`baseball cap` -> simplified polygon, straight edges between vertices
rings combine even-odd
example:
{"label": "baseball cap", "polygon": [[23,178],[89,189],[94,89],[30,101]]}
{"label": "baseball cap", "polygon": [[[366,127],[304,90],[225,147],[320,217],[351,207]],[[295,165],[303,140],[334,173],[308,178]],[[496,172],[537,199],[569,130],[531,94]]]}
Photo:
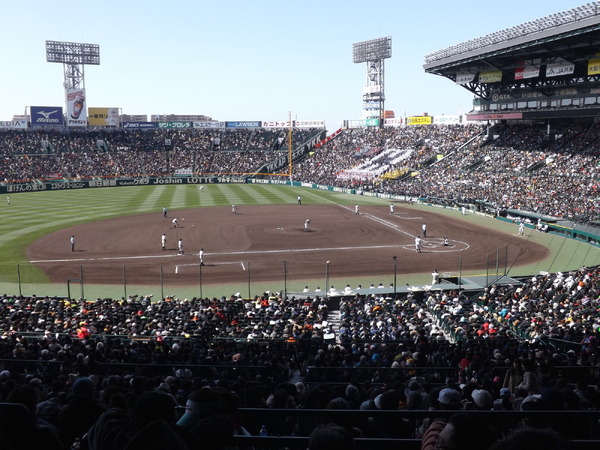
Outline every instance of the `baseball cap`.
{"label": "baseball cap", "polygon": [[481,409],[487,409],[491,408],[493,404],[493,400],[491,394],[487,391],[483,389],[474,389],[471,395],[473,399],[476,406]]}
{"label": "baseball cap", "polygon": [[451,388],[445,388],[440,391],[438,395],[438,399],[439,403],[446,405],[458,405],[461,403],[462,397],[460,393],[456,390]]}

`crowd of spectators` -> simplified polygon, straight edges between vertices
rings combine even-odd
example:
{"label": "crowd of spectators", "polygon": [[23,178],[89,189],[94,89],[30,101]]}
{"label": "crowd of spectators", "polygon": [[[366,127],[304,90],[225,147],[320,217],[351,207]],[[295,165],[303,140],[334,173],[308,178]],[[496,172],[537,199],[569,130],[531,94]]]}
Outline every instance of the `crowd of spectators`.
{"label": "crowd of spectators", "polygon": [[[455,415],[448,422],[372,416],[369,420],[340,420],[337,428],[321,429],[316,418],[307,421],[275,414],[264,424],[243,408],[283,409],[414,410],[452,411],[583,411],[600,409],[600,268],[583,268],[569,272],[536,275],[515,286],[492,285],[472,298],[461,292],[434,290],[424,295],[341,294],[339,313],[333,311],[330,297],[285,298],[269,292],[248,300],[239,296],[193,299],[137,297],[92,300],[2,295],[0,299],[0,402],[25,405],[32,448],[69,449],[73,444],[86,448],[225,448],[233,435],[259,434],[263,424],[269,434],[309,436],[314,450],[333,435],[339,443],[359,437],[422,439],[422,448],[458,445],[465,449],[465,423],[476,424],[478,448],[512,448],[513,433],[526,433],[515,424]],[[499,207],[520,209],[563,217],[598,217],[598,137],[595,129],[573,127],[550,138],[533,126],[501,127],[487,136],[479,126],[346,130],[297,165],[296,179],[333,185],[373,189],[403,195],[453,198],[460,202],[484,201]],[[26,179],[68,175],[83,176],[163,173],[177,169],[205,173],[252,172],[278,154],[285,142],[280,131],[265,134],[249,131],[179,133],[167,163],[164,150],[164,130],[148,133],[123,131],[64,134],[8,131],[0,133],[0,149],[5,179]],[[598,439],[600,431],[566,417],[561,422],[526,420],[533,428],[552,427],[555,439],[576,439],[584,426]],[[0,433],[0,448],[11,448],[10,432]],[[332,326],[332,314],[339,314],[339,327]]]}
{"label": "crowd of spectators", "polygon": [[[0,176],[5,182],[28,181],[42,179],[82,178],[117,176],[162,175],[176,173],[193,174],[235,174],[256,173],[266,164],[278,158],[283,154],[287,157],[287,131],[276,129],[255,129],[225,130],[197,129],[181,131],[159,129],[155,130],[120,130],[53,132],[10,130],[0,132],[0,157],[3,161]],[[295,130],[293,137],[293,146],[300,146],[312,137],[320,135],[319,129]],[[171,139],[170,147],[165,145],[165,139]]]}
{"label": "crowd of spectators", "polygon": [[596,127],[573,126],[549,135],[543,127],[529,124],[493,127],[489,130],[481,126],[429,126],[396,128],[347,130],[321,148],[311,157],[296,165],[295,172],[300,180],[351,188],[363,189],[415,198],[428,198],[434,201],[450,201],[456,205],[473,205],[488,204],[490,210],[514,209],[584,222],[594,220],[600,216],[599,191],[600,168],[599,161],[600,135]]}
{"label": "crowd of spectators", "polygon": [[[600,408],[600,361],[598,308],[600,300],[600,268],[583,268],[567,273],[555,273],[525,279],[517,286],[493,286],[470,299],[458,291],[432,292],[421,299],[411,293],[393,296],[378,294],[343,296],[339,301],[339,329],[335,330],[337,339],[325,339],[325,331],[331,332],[332,299],[323,297],[287,298],[267,293],[248,300],[235,296],[218,299],[164,299],[155,303],[149,298],[78,300],[3,295],[0,302],[3,334],[0,343],[0,360],[5,368],[0,374],[0,402],[21,402],[36,419],[39,436],[52,437],[48,448],[67,448],[87,432],[86,446],[103,449],[110,429],[118,431],[117,442],[140,440],[139,430],[154,434],[157,419],[182,448],[200,448],[197,439],[208,439],[209,430],[217,426],[215,449],[235,433],[258,435],[263,424],[271,434],[308,436],[319,422],[273,416],[268,421],[237,413],[245,408],[393,410],[588,410]],[[340,422],[355,437],[378,437],[428,440],[436,428],[426,420],[413,421],[400,417]],[[560,435],[573,440],[581,429],[563,424],[551,424]],[[517,425],[505,426],[497,432],[509,433]],[[140,402],[148,415],[140,418]],[[217,416],[200,414],[207,408]]]}

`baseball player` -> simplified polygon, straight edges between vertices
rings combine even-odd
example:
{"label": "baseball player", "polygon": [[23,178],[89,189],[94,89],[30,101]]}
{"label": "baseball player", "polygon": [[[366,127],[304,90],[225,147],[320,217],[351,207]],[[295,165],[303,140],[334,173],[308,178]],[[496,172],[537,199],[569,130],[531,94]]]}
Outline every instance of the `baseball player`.
{"label": "baseball player", "polygon": [[166,218],[167,218],[167,208],[165,207],[163,207],[163,217]]}
{"label": "baseball player", "polygon": [[437,269],[435,269],[432,273],[432,283],[430,284],[434,285],[439,283],[439,273]]}
{"label": "baseball player", "polygon": [[177,228],[178,224],[178,219],[176,218],[175,217],[172,221],[173,228]]}
{"label": "baseball player", "polygon": [[199,261],[201,266],[203,266],[205,265],[203,260],[204,252],[203,248],[201,248],[199,252]]}
{"label": "baseball player", "polygon": [[234,203],[232,206],[232,214],[237,214],[237,207]]}
{"label": "baseball player", "polygon": [[392,214],[393,216],[394,212],[394,205],[392,202],[389,207],[390,214]]}
{"label": "baseball player", "polygon": [[422,253],[421,249],[422,241],[421,237],[419,236],[418,235],[415,239],[415,249],[417,253]]}
{"label": "baseball player", "polygon": [[359,215],[360,214],[359,209],[359,205],[357,204],[355,204],[355,215]]}
{"label": "baseball player", "polygon": [[518,230],[518,234],[519,236],[523,236],[524,234],[524,229],[525,227],[523,222],[520,222]]}
{"label": "baseball player", "polygon": [[178,253],[179,255],[183,255],[184,253],[183,243],[181,237],[178,242]]}
{"label": "baseball player", "polygon": [[71,251],[74,252],[75,244],[75,239],[73,235],[70,238]]}
{"label": "baseball player", "polygon": [[161,237],[161,244],[163,252],[165,249],[166,251],[166,241],[167,243],[166,235],[164,232]]}
{"label": "baseball player", "polygon": [[301,196],[298,196],[297,199],[297,203],[298,205],[302,205],[302,201]]}
{"label": "baseball player", "polygon": [[426,238],[427,227],[425,223],[422,224],[422,229],[423,237]]}
{"label": "baseball player", "polygon": [[311,221],[311,219],[306,219],[304,223],[304,231],[307,232],[309,231],[309,225]]}

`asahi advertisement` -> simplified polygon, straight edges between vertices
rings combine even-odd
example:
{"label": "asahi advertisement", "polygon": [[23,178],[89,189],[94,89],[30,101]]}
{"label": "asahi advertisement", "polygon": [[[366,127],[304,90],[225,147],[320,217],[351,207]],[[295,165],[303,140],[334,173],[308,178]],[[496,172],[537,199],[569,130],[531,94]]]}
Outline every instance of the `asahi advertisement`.
{"label": "asahi advertisement", "polygon": [[70,127],[83,127],[87,126],[87,115],[85,105],[85,89],[66,89],[67,124]]}

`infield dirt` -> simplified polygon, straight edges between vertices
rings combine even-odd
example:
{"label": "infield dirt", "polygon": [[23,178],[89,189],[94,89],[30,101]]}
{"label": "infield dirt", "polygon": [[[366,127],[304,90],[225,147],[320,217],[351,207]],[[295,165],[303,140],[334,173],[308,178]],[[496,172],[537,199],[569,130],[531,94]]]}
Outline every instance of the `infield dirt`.
{"label": "infield dirt", "polygon": [[[412,209],[396,205],[394,215],[390,214],[388,206],[361,206],[361,215],[355,215],[353,207],[341,205],[271,205],[267,206],[239,206],[235,215],[229,206],[170,211],[168,219],[163,217],[161,212],[104,220],[78,225],[52,233],[34,242],[27,250],[28,259],[43,270],[53,282],[64,282],[84,274],[87,283],[115,284],[126,278],[129,283],[158,284],[161,280],[178,285],[192,285],[200,278],[207,284],[224,284],[243,281],[251,276],[254,281],[280,280],[285,275],[290,281],[322,277],[326,270],[333,277],[374,276],[393,272],[393,256],[397,256],[397,274],[428,273],[437,268],[441,273],[474,270],[486,271],[486,266],[516,266],[534,262],[548,256],[548,249],[518,236],[499,232],[433,212]],[[427,237],[423,239],[423,253],[416,253],[414,242],[423,224],[427,223]],[[167,237],[167,250],[161,250],[161,237],[164,232]],[[185,254],[178,255],[177,242],[182,239]],[[200,248],[204,249],[204,266],[200,266],[198,256]],[[75,251],[71,251],[70,236],[75,236]],[[173,228],[171,222],[174,217],[178,217],[179,227]],[[308,231],[304,229],[305,219],[311,219]],[[449,246],[442,245],[447,235]]]}

